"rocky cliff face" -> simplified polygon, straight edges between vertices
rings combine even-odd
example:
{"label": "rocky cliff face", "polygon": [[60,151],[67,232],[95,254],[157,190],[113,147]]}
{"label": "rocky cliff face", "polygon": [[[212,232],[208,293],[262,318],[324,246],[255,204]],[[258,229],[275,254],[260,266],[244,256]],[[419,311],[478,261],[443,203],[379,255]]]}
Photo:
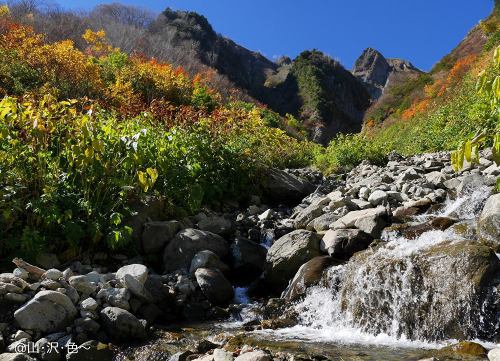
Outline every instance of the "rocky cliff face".
{"label": "rocky cliff face", "polygon": [[[305,51],[294,60],[284,58],[277,62],[273,62],[256,52],[251,51],[216,33],[205,17],[195,13],[166,9],[150,27],[149,31],[168,43],[173,52],[181,50],[189,53],[189,59],[195,58],[203,64],[213,68],[258,101],[267,105],[273,110],[283,115],[288,113],[297,117],[306,125],[313,140],[325,144],[338,133],[355,132],[360,131],[364,112],[370,103],[370,96],[360,81],[356,78],[339,63],[318,51]],[[185,55],[180,63],[188,61]]]}
{"label": "rocky cliff face", "polygon": [[216,33],[205,17],[194,12],[178,11],[167,9],[150,25],[150,32],[161,37],[163,41],[168,42],[172,51],[181,51],[189,54],[189,57],[193,58],[205,65],[213,68],[225,76],[237,86],[245,90],[253,97],[259,100],[263,98],[265,90],[264,85],[267,76],[275,72],[278,66],[273,62],[256,52],[251,51]]}
{"label": "rocky cliff face", "polygon": [[359,78],[364,83],[372,98],[377,99],[382,95],[385,89],[389,86],[391,79],[402,79],[401,75],[411,75],[422,72],[408,61],[400,59],[387,59],[378,51],[368,47],[357,60],[352,71],[353,75]]}

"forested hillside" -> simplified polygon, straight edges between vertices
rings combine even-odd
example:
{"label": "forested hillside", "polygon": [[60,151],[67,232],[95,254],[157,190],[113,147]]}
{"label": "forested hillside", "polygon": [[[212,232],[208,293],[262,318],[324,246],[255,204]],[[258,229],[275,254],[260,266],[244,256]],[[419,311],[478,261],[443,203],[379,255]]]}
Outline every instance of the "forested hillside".
{"label": "forested hillside", "polygon": [[160,199],[167,214],[190,214],[206,204],[216,205],[223,200],[245,198],[261,172],[270,167],[305,166],[312,160],[311,145],[287,134],[280,127],[299,137],[298,133],[279,115],[257,105],[235,101],[228,102],[216,91],[209,86],[203,74],[191,76],[182,68],[137,55],[130,56],[109,44],[104,31],[85,30],[81,41],[86,45],[83,51],[76,48],[71,40],[51,41],[28,26],[15,22],[7,7],[2,7],[0,21],[0,92],[4,97],[0,103],[0,192],[2,255],[15,251],[25,255],[35,254],[44,247],[73,254],[83,248],[124,248],[130,240],[132,229],[124,221],[133,214],[131,204],[145,202],[152,197]]}

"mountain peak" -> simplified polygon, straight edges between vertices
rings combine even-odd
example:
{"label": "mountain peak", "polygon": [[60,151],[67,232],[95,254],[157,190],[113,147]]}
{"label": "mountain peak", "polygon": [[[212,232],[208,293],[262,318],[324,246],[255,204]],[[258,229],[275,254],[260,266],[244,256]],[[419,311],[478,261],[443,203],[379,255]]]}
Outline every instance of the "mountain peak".
{"label": "mountain peak", "polygon": [[382,95],[391,75],[397,72],[407,72],[409,73],[420,72],[411,62],[401,59],[386,59],[378,50],[371,48],[367,48],[356,61],[352,73],[354,75],[364,83],[370,94],[373,99],[377,99]]}

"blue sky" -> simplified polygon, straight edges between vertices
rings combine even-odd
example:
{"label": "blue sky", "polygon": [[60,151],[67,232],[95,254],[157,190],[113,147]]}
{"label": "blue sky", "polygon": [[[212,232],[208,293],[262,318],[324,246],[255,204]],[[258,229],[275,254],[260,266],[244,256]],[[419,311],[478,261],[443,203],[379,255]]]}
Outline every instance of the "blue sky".
{"label": "blue sky", "polygon": [[[493,6],[493,0],[422,0],[418,1],[400,0],[201,0],[155,0],[149,1],[123,0],[118,2],[142,7],[158,13],[166,7],[195,11],[206,16],[216,31],[244,46],[252,50],[259,51],[269,58],[284,54],[294,57],[304,50],[316,48],[341,61],[347,68],[351,68],[355,60],[366,46],[376,48],[387,57],[399,57],[409,60],[422,70],[428,70],[443,56],[456,46],[472,27],[489,14]],[[58,2],[67,8],[78,9],[89,9],[96,5],[114,1],[82,0],[65,0]]]}

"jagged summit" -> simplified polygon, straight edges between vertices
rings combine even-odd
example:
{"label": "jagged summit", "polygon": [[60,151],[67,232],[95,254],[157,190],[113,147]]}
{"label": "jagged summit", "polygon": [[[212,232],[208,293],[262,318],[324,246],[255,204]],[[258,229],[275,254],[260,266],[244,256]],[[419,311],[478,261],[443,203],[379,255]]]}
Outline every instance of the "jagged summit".
{"label": "jagged summit", "polygon": [[401,59],[391,59],[385,58],[378,50],[371,48],[367,48],[356,61],[352,71],[353,75],[357,77],[364,83],[372,98],[377,99],[382,95],[391,77],[395,73],[409,73],[422,72],[414,66],[411,62]]}

